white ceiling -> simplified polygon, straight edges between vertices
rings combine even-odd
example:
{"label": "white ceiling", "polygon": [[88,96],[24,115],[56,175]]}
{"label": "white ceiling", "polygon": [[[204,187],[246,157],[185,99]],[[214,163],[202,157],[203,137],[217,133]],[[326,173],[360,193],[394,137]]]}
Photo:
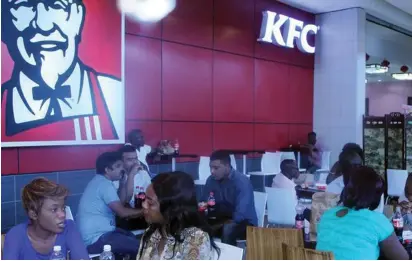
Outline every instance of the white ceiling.
{"label": "white ceiling", "polygon": [[363,8],[367,13],[385,21],[408,30],[412,30],[412,0],[277,0],[279,1],[303,10],[316,14],[335,11],[352,8]]}
{"label": "white ceiling", "polygon": [[384,0],[387,2],[398,8],[403,11],[412,15],[412,1],[410,0]]}

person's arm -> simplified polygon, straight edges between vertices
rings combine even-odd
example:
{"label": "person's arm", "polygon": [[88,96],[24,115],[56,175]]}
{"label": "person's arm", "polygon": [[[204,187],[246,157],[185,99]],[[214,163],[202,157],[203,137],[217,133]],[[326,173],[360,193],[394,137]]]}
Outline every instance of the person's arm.
{"label": "person's arm", "polygon": [[236,202],[235,210],[232,216],[233,216],[233,220],[237,223],[239,223],[245,220],[248,215],[249,210],[250,211],[255,211],[255,209],[248,209],[251,208],[249,207],[254,205],[254,197],[252,185],[245,182],[241,182],[243,183],[239,183],[239,188],[237,189]]}
{"label": "person's arm", "polygon": [[143,210],[141,209],[135,209],[126,207],[119,201],[116,201],[109,203],[109,206],[112,211],[116,213],[116,215],[120,217],[121,218],[128,218],[141,217],[143,213]]}
{"label": "person's arm", "polygon": [[384,240],[379,243],[379,245],[386,259],[391,260],[408,260],[409,256],[406,250],[405,249],[401,244],[396,236],[394,232],[391,235]]}
{"label": "person's arm", "polygon": [[70,259],[73,260],[87,260],[89,259],[89,255],[83,240],[76,226],[72,220],[67,220],[66,222],[67,230],[66,239],[67,249],[70,250]]}
{"label": "person's arm", "polygon": [[188,235],[184,240],[183,245],[183,252],[181,258],[183,260],[209,260],[213,259],[213,248],[212,250],[210,239],[207,233],[199,229],[195,231],[192,235]]}
{"label": "person's arm", "polygon": [[119,197],[114,187],[115,186],[106,185],[102,187],[101,187],[99,191],[100,192],[100,196],[106,205],[108,205],[111,210],[117,215],[122,218],[129,217],[140,217],[142,214],[142,210],[139,210],[125,207],[121,202]]}
{"label": "person's arm", "polygon": [[22,259],[20,256],[20,250],[21,240],[19,240],[19,234],[13,229],[6,234],[2,253],[2,259],[5,260],[18,260]]}

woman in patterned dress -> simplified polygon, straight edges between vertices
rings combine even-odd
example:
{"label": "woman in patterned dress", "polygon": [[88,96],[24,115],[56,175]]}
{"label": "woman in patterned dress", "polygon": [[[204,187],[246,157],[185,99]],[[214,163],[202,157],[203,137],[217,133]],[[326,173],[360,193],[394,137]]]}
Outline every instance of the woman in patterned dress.
{"label": "woman in patterned dress", "polygon": [[157,175],[152,181],[152,184],[147,188],[145,201],[143,203],[144,216],[149,226],[142,238],[137,259],[146,260],[206,260],[215,259],[220,254],[220,250],[215,244],[211,235],[211,231],[204,217],[199,214],[194,182],[191,176],[183,172],[172,172]]}

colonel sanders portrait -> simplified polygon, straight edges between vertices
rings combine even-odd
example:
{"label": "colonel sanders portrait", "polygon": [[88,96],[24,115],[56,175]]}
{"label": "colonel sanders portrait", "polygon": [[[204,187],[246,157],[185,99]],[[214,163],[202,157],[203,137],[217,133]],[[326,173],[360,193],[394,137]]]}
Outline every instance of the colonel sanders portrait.
{"label": "colonel sanders portrait", "polygon": [[[96,141],[114,141],[119,139],[119,135],[124,129],[124,91],[122,82],[119,78],[97,71],[80,60],[79,53],[86,14],[92,10],[87,10],[82,0],[2,0],[2,41],[6,46],[14,65],[11,78],[2,84],[2,144],[7,146],[7,142],[26,142],[29,147],[32,142],[57,142],[64,145],[74,141],[80,142],[99,143]],[[102,21],[102,27],[107,21]],[[121,34],[119,29],[119,39]]]}

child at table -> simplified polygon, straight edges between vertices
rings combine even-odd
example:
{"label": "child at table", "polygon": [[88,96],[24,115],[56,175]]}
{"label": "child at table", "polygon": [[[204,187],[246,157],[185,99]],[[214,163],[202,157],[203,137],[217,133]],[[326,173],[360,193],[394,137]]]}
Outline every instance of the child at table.
{"label": "child at table", "polygon": [[67,189],[44,178],[37,178],[24,187],[22,195],[22,202],[28,216],[29,220],[12,228],[7,234],[5,238],[3,254],[3,259],[8,260],[49,260],[55,246],[60,246],[62,254],[66,257],[69,250],[72,259],[76,260],[83,259],[89,259],[89,256],[80,234],[72,220],[66,220],[65,200],[68,193]]}

